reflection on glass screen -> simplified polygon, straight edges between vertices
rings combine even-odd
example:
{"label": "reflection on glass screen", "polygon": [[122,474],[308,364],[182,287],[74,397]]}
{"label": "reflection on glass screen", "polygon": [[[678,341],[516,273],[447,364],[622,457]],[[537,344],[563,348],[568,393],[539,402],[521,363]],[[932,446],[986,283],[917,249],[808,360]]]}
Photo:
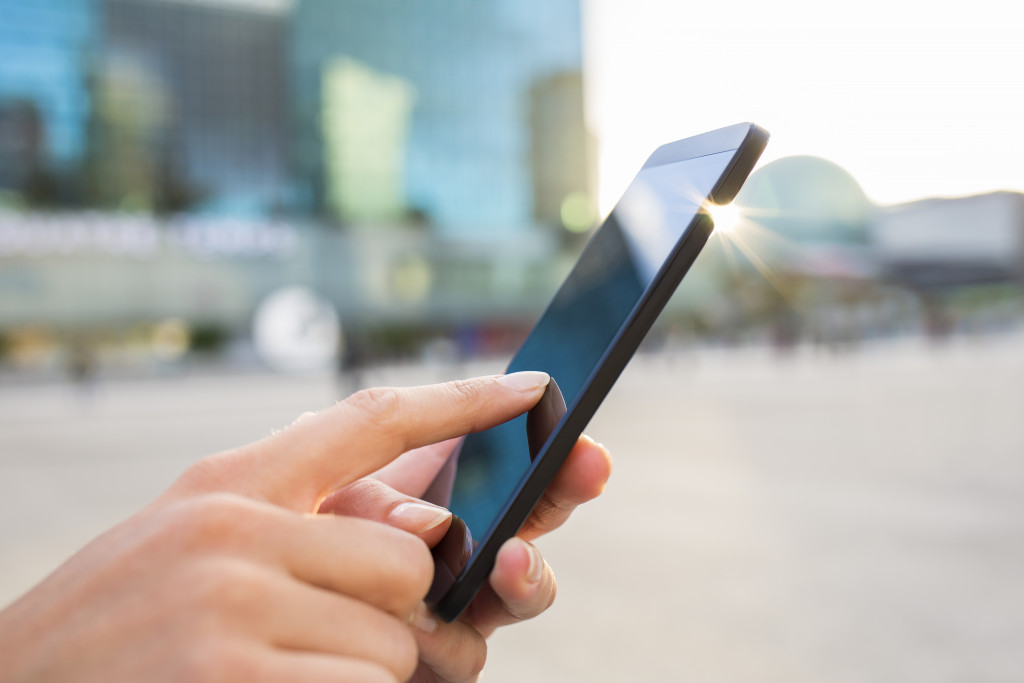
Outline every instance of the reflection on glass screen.
{"label": "reflection on glass screen", "polygon": [[[556,380],[570,411],[594,368],[628,320],[630,314],[671,253],[732,158],[733,150],[673,163],[643,168],[586,248],[576,266],[512,362],[507,371],[540,370],[547,372]],[[479,539],[488,530],[531,464],[526,428],[526,415],[499,426],[467,437],[460,451],[450,506],[453,512],[464,520],[473,538]]]}

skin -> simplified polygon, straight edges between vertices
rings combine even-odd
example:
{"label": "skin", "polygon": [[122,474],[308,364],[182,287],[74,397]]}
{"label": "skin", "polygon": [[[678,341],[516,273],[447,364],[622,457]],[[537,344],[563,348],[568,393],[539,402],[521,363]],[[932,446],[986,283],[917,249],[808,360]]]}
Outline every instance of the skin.
{"label": "skin", "polygon": [[583,436],[518,536],[502,546],[489,582],[460,619],[448,625],[431,616],[422,603],[433,577],[429,547],[442,538],[451,514],[418,500],[460,435],[494,426],[528,410],[540,398],[547,380],[544,373],[521,373],[420,387],[363,390],[326,411],[304,416],[290,427],[256,443],[202,459],[148,507],[90,543],[32,591],[0,613],[0,654],[6,682],[90,681],[312,681],[474,681],[487,658],[485,640],[497,627],[539,615],[553,602],[556,586],[553,573],[529,541],[561,525],[577,505],[600,494],[611,465],[606,449]]}

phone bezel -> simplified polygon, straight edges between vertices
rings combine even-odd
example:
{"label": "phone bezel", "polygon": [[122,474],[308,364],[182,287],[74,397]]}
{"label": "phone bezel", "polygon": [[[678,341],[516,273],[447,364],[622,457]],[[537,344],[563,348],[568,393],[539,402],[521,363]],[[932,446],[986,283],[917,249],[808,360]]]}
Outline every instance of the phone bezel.
{"label": "phone bezel", "polygon": [[[543,446],[494,522],[480,538],[478,546],[447,591],[429,605],[438,616],[449,622],[457,618],[469,604],[493,568],[498,549],[520,529],[604,399],[626,366],[712,233],[713,225],[709,215],[700,211],[683,232],[673,252],[665,261],[626,319],[626,323],[596,365],[566,413]],[[731,202],[756,163],[768,141],[768,132],[750,122],[727,127],[661,146],[651,154],[642,169],[735,150],[735,154],[707,198],[711,203],[721,204]]]}

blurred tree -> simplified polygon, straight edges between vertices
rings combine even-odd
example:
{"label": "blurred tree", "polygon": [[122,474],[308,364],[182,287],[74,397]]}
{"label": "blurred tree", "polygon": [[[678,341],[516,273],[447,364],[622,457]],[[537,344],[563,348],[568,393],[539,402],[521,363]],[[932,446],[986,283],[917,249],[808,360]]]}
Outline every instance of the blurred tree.
{"label": "blurred tree", "polygon": [[13,99],[0,102],[0,188],[17,192],[28,206],[51,207],[60,204],[61,190],[57,176],[47,168],[45,157],[46,147],[45,123],[37,103],[27,99]]}
{"label": "blurred tree", "polygon": [[597,217],[592,161],[595,157],[595,140],[585,127],[582,73],[575,71],[558,73],[538,80],[532,84],[529,93],[530,155],[533,186],[533,214],[537,221],[556,230],[563,244],[577,247],[588,237]]}
{"label": "blurred tree", "polygon": [[213,354],[221,352],[226,346],[230,338],[230,331],[223,326],[214,324],[197,324],[192,328],[191,335],[191,350],[198,353],[202,353]]}
{"label": "blurred tree", "polygon": [[174,124],[173,104],[156,78],[138,61],[108,55],[93,72],[89,84],[94,105],[89,119],[86,157],[83,169],[83,185],[86,203],[93,207],[165,214],[185,211],[205,197],[203,192],[189,183],[179,170],[171,145],[171,128]]}

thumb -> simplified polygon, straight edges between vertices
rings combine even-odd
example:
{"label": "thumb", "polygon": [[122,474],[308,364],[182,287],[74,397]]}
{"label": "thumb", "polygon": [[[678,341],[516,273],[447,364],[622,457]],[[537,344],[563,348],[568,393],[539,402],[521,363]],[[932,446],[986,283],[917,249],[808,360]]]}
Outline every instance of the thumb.
{"label": "thumb", "polygon": [[384,466],[408,450],[489,428],[527,412],[540,398],[549,380],[547,373],[530,371],[407,388],[379,388],[360,391],[329,409],[305,418],[287,429],[248,446],[208,457],[189,469],[167,494],[173,496],[213,491],[232,492],[305,512],[315,511],[327,495]]}
{"label": "thumb", "polygon": [[436,545],[446,533],[452,521],[452,513],[446,509],[400,493],[377,479],[366,477],[351,484],[327,497],[318,509],[320,513],[358,517],[388,524],[418,536],[430,547]]}

